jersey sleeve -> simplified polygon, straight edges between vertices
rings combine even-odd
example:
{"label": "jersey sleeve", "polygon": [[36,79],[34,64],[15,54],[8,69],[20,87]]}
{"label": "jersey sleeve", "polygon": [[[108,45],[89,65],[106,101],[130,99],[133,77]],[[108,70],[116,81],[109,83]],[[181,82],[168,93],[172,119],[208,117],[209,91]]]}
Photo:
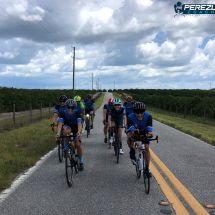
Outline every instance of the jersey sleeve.
{"label": "jersey sleeve", "polygon": [[92,100],[91,99],[93,106],[95,106],[95,102],[96,101]]}
{"label": "jersey sleeve", "polygon": [[81,116],[79,111],[77,111],[76,114],[77,122],[82,122]]}
{"label": "jersey sleeve", "polygon": [[55,108],[54,113],[59,113],[59,105],[56,105]]}
{"label": "jersey sleeve", "polygon": [[107,109],[107,105],[105,104],[103,108],[103,109]]}
{"label": "jersey sleeve", "polygon": [[152,132],[153,131],[152,122],[152,117],[150,114],[147,121],[147,130],[148,132]]}
{"label": "jersey sleeve", "polygon": [[86,105],[86,99],[84,99],[83,105]]}
{"label": "jersey sleeve", "polygon": [[83,109],[84,109],[84,105],[81,101],[80,103],[80,108]]}
{"label": "jersey sleeve", "polygon": [[135,128],[135,127],[130,117],[128,115],[127,120],[127,128],[126,133],[129,132],[133,131]]}
{"label": "jersey sleeve", "polygon": [[126,108],[125,107],[121,107],[123,108],[123,115],[126,115]]}
{"label": "jersey sleeve", "polygon": [[60,111],[59,122],[63,122],[62,123],[64,122],[64,118],[65,116],[64,111]]}
{"label": "jersey sleeve", "polygon": [[123,106],[126,107],[127,102],[124,102]]}

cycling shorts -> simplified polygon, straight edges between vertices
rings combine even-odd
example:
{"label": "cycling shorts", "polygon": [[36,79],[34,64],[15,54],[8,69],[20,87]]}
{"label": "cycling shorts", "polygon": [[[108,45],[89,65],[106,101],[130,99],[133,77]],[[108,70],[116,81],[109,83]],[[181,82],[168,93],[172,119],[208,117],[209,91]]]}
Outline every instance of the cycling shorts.
{"label": "cycling shorts", "polygon": [[93,112],[93,108],[91,109],[85,109],[85,115],[88,114],[90,114],[90,112]]}
{"label": "cycling shorts", "polygon": [[[73,134],[73,135],[77,135],[76,134],[78,131],[78,125],[76,124],[70,124],[66,123],[64,126],[64,130],[68,127],[69,129],[70,127],[70,129]],[[79,138],[77,137],[75,137],[75,140]]]}
{"label": "cycling shorts", "polygon": [[122,117],[120,118],[115,118],[111,117],[111,121],[115,122],[115,125],[118,126],[123,126],[123,118]]}

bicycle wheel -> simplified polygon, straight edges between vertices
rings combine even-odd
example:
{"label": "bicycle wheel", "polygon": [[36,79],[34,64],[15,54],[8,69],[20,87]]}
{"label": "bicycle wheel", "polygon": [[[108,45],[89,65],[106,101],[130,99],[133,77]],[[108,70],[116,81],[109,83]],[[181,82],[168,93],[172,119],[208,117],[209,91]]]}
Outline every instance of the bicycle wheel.
{"label": "bicycle wheel", "polygon": [[116,139],[115,143],[116,147],[116,153],[117,163],[119,163],[119,143],[120,145],[119,140],[119,136],[117,133],[116,137],[115,141]]}
{"label": "bicycle wheel", "polygon": [[87,133],[87,137],[88,139],[89,131],[89,119],[88,117],[86,124]]}
{"label": "bicycle wheel", "polygon": [[74,154],[75,158],[75,172],[78,173],[80,166],[79,158],[77,154],[78,153]]}
{"label": "bicycle wheel", "polygon": [[143,177],[144,183],[146,194],[149,194],[150,188],[150,178],[147,177],[147,174],[149,170],[148,162],[146,152],[143,152]]}
{"label": "bicycle wheel", "polygon": [[136,170],[137,178],[139,179],[141,176],[141,170],[140,163],[140,159],[138,159],[140,158],[136,159]]}
{"label": "bicycle wheel", "polygon": [[58,146],[58,153],[59,161],[62,162],[63,160],[64,146],[64,142],[62,137],[60,141],[59,139]]}
{"label": "bicycle wheel", "polygon": [[74,163],[74,159],[72,155],[71,154],[71,150],[69,149],[67,149],[66,156],[65,164],[66,178],[68,186],[71,187],[73,183],[73,177],[74,173],[73,169]]}

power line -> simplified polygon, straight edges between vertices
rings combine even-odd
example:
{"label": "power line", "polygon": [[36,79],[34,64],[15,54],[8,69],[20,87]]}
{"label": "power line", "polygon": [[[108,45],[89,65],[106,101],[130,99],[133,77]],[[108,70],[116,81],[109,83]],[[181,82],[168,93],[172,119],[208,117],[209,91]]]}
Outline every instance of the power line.
{"label": "power line", "polygon": [[[39,41],[40,41],[39,38],[38,38],[33,34],[26,28],[18,21],[12,16],[6,12],[3,8],[0,7],[2,10],[14,20],[22,27],[27,31],[35,38]],[[47,48],[53,52],[50,48],[43,43],[42,42],[43,45],[47,47]]]}
{"label": "power line", "polygon": [[[28,0],[29,2],[33,7],[34,8],[35,8],[38,14],[42,17],[42,15],[38,10],[31,2],[32,1]],[[52,27],[46,20],[44,17],[44,20],[50,27],[54,32],[55,33],[56,33],[54,29]],[[63,41],[62,38],[61,38],[56,34],[60,39],[62,41]]]}
{"label": "power line", "polygon": [[[55,41],[55,39],[49,32],[40,22],[36,20],[36,22],[42,26],[52,37]],[[20,4],[24,7],[26,11],[28,11],[29,14],[33,15],[29,10],[25,8],[19,0],[18,0]]]}
{"label": "power line", "polygon": [[[70,41],[66,39],[66,37],[60,30],[53,20],[50,16],[48,13],[48,15],[49,17],[55,26],[56,26],[60,33],[61,33],[68,43],[69,45],[70,43]],[[41,4],[37,1],[39,0],[36,0],[41,7],[42,8]]]}

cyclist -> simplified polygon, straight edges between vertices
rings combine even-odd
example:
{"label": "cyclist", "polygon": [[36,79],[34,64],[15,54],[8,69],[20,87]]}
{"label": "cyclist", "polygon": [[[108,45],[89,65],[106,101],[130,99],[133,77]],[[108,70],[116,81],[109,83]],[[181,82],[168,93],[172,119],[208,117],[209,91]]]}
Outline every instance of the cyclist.
{"label": "cyclist", "polygon": [[133,106],[134,102],[132,101],[132,97],[128,96],[127,98],[127,102],[126,102],[122,105],[125,107],[126,111],[126,118],[129,114],[133,113]]}
{"label": "cyclist", "polygon": [[[152,117],[149,113],[145,112],[145,104],[141,102],[136,102],[135,104],[134,102],[133,109],[134,113],[130,114],[127,118],[127,131],[126,129],[127,137],[127,143],[130,149],[130,157],[132,161],[133,164],[136,164],[135,149],[134,151],[133,146],[134,142],[133,142],[128,139],[134,137],[132,136],[137,136],[137,133],[141,135],[151,137],[153,136],[152,131],[153,131],[152,122]],[[147,141],[143,144],[145,144],[145,147],[147,155],[149,165],[150,161],[149,142],[150,141]],[[151,172],[149,169],[149,177],[151,177]],[[135,128],[137,129],[135,132]]]}
{"label": "cyclist", "polygon": [[113,105],[114,98],[111,98],[107,101],[109,102],[105,104],[103,108],[103,117],[104,129],[103,129],[105,137],[104,142],[107,143],[107,136],[108,120],[108,113],[110,109]]}
{"label": "cyclist", "polygon": [[[124,120],[124,125],[128,124],[127,123],[126,118],[125,108],[123,107],[121,107],[121,100],[119,99],[115,99],[113,102],[113,106],[114,107],[110,108],[108,115],[108,121],[109,127],[114,126],[123,126],[123,122]],[[123,154],[122,145],[122,128],[118,128],[119,135],[120,147],[120,154]],[[111,136],[110,142],[113,143],[113,128],[111,128],[110,136]]]}
{"label": "cyclist", "polygon": [[55,106],[54,114],[53,119],[53,124],[52,122],[51,127],[54,128],[55,123],[57,117],[57,123],[58,125],[60,111],[62,111],[66,110],[66,106],[65,105],[67,98],[65,95],[61,95],[59,98],[60,103]]}
{"label": "cyclist", "polygon": [[[91,116],[91,124],[92,122],[91,127],[92,130],[93,128],[93,120],[95,116],[95,103],[93,99],[92,100],[92,95],[90,94],[88,94],[86,99],[84,99],[84,104],[83,102],[85,111],[85,117],[87,113],[88,114],[94,114],[92,115]],[[86,124],[87,117],[85,118],[85,122]],[[85,129],[86,131],[86,126]]]}
{"label": "cyclist", "polygon": [[74,99],[77,103],[77,105],[75,109],[76,110],[78,110],[81,116],[82,120],[82,134],[84,131],[83,127],[84,117],[84,106],[82,102],[81,101],[81,97],[77,95],[77,96],[74,97]]}
{"label": "cyclist", "polygon": [[[57,134],[55,138],[57,142],[59,140],[62,123],[64,122],[64,135],[68,135],[72,132],[74,136],[76,134],[75,140],[75,144],[76,146],[79,159],[80,163],[80,171],[83,171],[84,169],[83,161],[82,156],[82,149],[81,144],[79,140],[81,139],[81,132],[82,126],[81,121],[82,123],[81,117],[79,111],[75,110],[76,105],[76,101],[72,99],[68,99],[66,102],[66,110],[60,112],[59,125],[58,123]],[[66,155],[66,151],[69,140],[69,138],[64,138],[64,156]]]}

